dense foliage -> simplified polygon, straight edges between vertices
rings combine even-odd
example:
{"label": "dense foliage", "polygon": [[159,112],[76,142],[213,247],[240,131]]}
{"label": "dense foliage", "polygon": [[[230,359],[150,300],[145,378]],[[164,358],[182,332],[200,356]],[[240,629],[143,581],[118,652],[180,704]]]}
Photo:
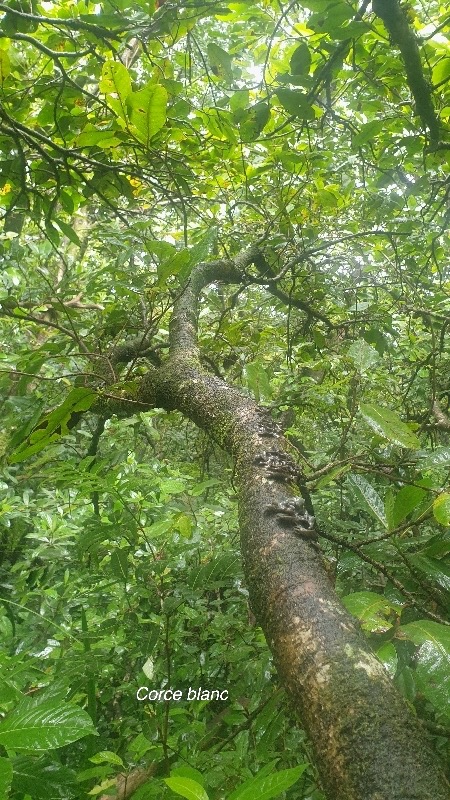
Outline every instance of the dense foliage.
{"label": "dense foliage", "polygon": [[[138,799],[174,796],[239,800],[256,796],[324,800],[304,734],[295,728],[261,631],[254,622],[240,563],[233,464],[203,432],[176,412],[142,408],[135,397],[140,377],[165,358],[172,307],[193,267],[210,258],[234,257],[257,241],[265,254],[265,266],[248,268],[243,285],[210,284],[200,300],[200,343],[205,366],[266,406],[285,431],[313,499],[330,578],[396,683],[434,736],[438,756],[446,758],[450,728],[450,639],[446,619],[450,588],[450,351],[449,178],[450,58],[448,9],[438,2],[377,3],[318,0],[283,5],[277,0],[235,3],[128,0],[37,2],[10,0],[0,4],[0,204],[1,422],[0,611],[0,790],[12,800],[75,800],[116,790],[129,797],[116,775],[156,766],[133,796]],[[229,698],[195,702],[137,702],[136,690],[143,687],[228,691]]]}

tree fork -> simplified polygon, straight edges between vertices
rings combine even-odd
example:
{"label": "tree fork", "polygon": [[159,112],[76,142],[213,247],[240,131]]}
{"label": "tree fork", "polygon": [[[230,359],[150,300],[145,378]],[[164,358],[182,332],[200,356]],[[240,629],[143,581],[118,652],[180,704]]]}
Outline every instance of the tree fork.
{"label": "tree fork", "polygon": [[295,499],[298,468],[288,452],[287,441],[266,410],[221,379],[206,372],[201,365],[197,336],[198,302],[202,289],[212,281],[243,282],[243,268],[254,262],[255,250],[251,249],[234,261],[217,261],[197,265],[174,306],[170,329],[169,359],[160,367],[151,368],[140,384],[137,400],[146,405],[179,410],[212,436],[235,460],[243,563],[253,611],[264,632],[280,676],[301,723],[310,737],[324,788],[330,800],[448,800],[449,787],[439,761],[419,721],[391,681],[352,618],[343,607],[328,578],[310,528],[302,514],[302,506]]}

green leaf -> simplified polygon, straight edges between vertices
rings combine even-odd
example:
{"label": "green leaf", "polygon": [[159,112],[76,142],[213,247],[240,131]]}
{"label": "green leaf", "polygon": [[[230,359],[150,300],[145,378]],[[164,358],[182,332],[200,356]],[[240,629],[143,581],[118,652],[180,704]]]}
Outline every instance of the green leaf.
{"label": "green leaf", "polygon": [[434,707],[438,713],[450,718],[450,628],[430,620],[421,620],[401,626],[400,631],[420,648],[415,658],[416,668],[416,682],[421,691]]}
{"label": "green leaf", "polygon": [[71,390],[61,405],[55,408],[50,414],[39,420],[38,424],[31,432],[24,443],[10,456],[10,463],[18,463],[43,449],[69,431],[67,425],[74,413],[88,410],[98,396],[93,390],[82,387],[78,387]]}
{"label": "green leaf", "polygon": [[370,591],[352,593],[342,598],[343,604],[352,615],[359,619],[362,624],[363,629],[372,632],[383,632],[389,630],[392,626],[392,622],[387,619],[395,607],[385,597]]}
{"label": "green leaf", "polygon": [[258,403],[262,399],[269,399],[271,396],[271,388],[268,374],[260,362],[254,361],[245,365],[245,373],[248,387],[255,397]]}
{"label": "green leaf", "polygon": [[48,238],[57,249],[60,244],[60,236],[58,231],[50,220],[47,219],[45,223],[45,228],[46,234]]}
{"label": "green leaf", "polygon": [[352,343],[348,350],[348,356],[353,359],[356,366],[361,373],[365,373],[379,361],[380,359],[378,352],[369,344],[363,339],[359,339]]}
{"label": "green leaf", "polygon": [[193,588],[207,585],[218,582],[222,583],[235,575],[239,568],[240,561],[237,555],[230,553],[223,554],[212,558],[206,563],[194,569],[188,579],[189,585]]}
{"label": "green leaf", "polygon": [[159,487],[162,492],[168,495],[174,495],[182,493],[186,491],[187,486],[184,480],[177,478],[168,478],[160,482]]}
{"label": "green leaf", "polygon": [[0,796],[3,795],[5,799],[8,797],[13,775],[13,768],[10,760],[6,758],[0,757]]}
{"label": "green leaf", "polygon": [[189,778],[195,781],[201,785],[203,785],[204,782],[202,774],[199,770],[192,767],[188,765],[184,765],[172,769],[170,775],[171,778],[176,777]]}
{"label": "green leaf", "polygon": [[386,493],[385,498],[385,506],[384,504],[386,518],[389,532],[395,528],[394,518],[395,493],[392,487],[389,487]]}
{"label": "green leaf", "polygon": [[220,485],[220,480],[215,478],[211,478],[194,485],[190,490],[189,494],[193,497],[196,497],[204,493],[206,489]]}
{"label": "green leaf", "polygon": [[93,756],[88,759],[95,764],[108,763],[123,767],[124,763],[120,757],[115,753],[111,751],[100,751]]}
{"label": "green leaf", "polygon": [[362,21],[355,21],[345,25],[341,28],[337,28],[331,31],[330,34],[333,39],[340,41],[348,40],[351,38],[358,38],[362,35],[367,33],[367,24]]}
{"label": "green leaf", "polygon": [[433,83],[437,84],[445,80],[450,77],[450,56],[446,56],[441,58],[433,69],[432,74]]}
{"label": "green leaf", "polygon": [[132,89],[131,78],[125,65],[118,61],[108,60],[103,64],[102,71],[102,76],[99,85],[100,92],[106,95],[107,101],[113,110],[122,120],[126,121],[127,117],[126,110],[126,103]]}
{"label": "green leaf", "polygon": [[450,554],[450,529],[448,528],[445,530],[440,529],[438,533],[430,539],[428,541],[426,548],[422,551],[425,555],[433,557],[441,558]]}
{"label": "green leaf", "polygon": [[346,464],[332,468],[328,473],[318,480],[316,487],[318,489],[324,488],[326,486],[332,483],[350,471],[352,465]]}
{"label": "green leaf", "polygon": [[284,88],[278,88],[275,93],[282,106],[290,115],[299,117],[303,119],[310,120],[315,119],[315,113],[307,96],[301,91]]}
{"label": "green leaf", "polygon": [[209,42],[207,46],[208,61],[213,72],[216,76],[225,79],[229,82],[233,81],[232,60],[232,56],[226,51],[214,42]]}
{"label": "green leaf", "polygon": [[429,556],[420,554],[415,554],[408,556],[408,562],[421,571],[432,582],[439,585],[448,592],[450,592],[450,567],[446,565],[443,559],[433,558]]}
{"label": "green leaf", "polygon": [[268,104],[261,102],[244,111],[244,114],[239,124],[240,135],[243,142],[251,142],[256,140],[269,121],[270,117],[270,110]]}
{"label": "green leaf", "polygon": [[191,518],[186,514],[181,513],[177,517],[173,523],[174,530],[178,530],[181,535],[186,538],[190,538],[192,531],[193,526]]}
{"label": "green leaf", "polygon": [[384,130],[386,126],[385,119],[380,119],[378,120],[373,120],[361,126],[359,133],[353,137],[353,145],[356,147],[360,147],[361,145],[373,140],[376,135]]}
{"label": "green leaf", "polygon": [[152,138],[163,128],[166,122],[166,116],[168,97],[167,91],[162,85],[150,83],[138,92],[132,92],[127,99],[129,110],[130,108],[129,118],[136,131],[137,138],[146,146],[148,147]]}
{"label": "green leaf", "polygon": [[348,476],[347,480],[350,485],[357,493],[362,500],[364,505],[383,526],[383,527],[388,528],[388,524],[382,499],[377,492],[366,479],[359,475],[355,474],[352,474]]}
{"label": "green leaf", "polygon": [[311,55],[307,43],[303,41],[294,51],[290,59],[290,71],[292,75],[308,74],[311,66]]}
{"label": "green leaf", "polygon": [[142,667],[142,670],[147,678],[150,680],[153,680],[155,670],[154,659],[150,657],[149,656],[146,661]]}
{"label": "green leaf", "polygon": [[361,414],[369,426],[379,435],[397,445],[410,449],[417,449],[421,446],[419,440],[406,424],[402,422],[398,414],[388,409],[375,405],[361,404],[360,407]]}
{"label": "green leaf", "polygon": [[90,716],[76,705],[65,703],[55,704],[51,701],[32,708],[22,703],[0,723],[0,744],[7,748],[43,751],[64,746],[88,735],[97,735]]}
{"label": "green leaf", "polygon": [[25,754],[17,756],[12,760],[13,768],[13,792],[21,797],[29,795],[34,800],[55,800],[65,797],[73,797],[76,780],[75,772],[68,767],[61,764],[53,754],[48,753],[37,757],[32,755]]}
{"label": "green leaf", "polygon": [[42,418],[42,406],[39,404],[32,416],[24,422],[24,424],[17,429],[11,437],[9,443],[10,447],[14,448],[24,441]]}
{"label": "green leaf", "polygon": [[309,764],[303,764],[296,767],[272,773],[271,775],[257,775],[249,779],[229,795],[228,800],[256,800],[269,800],[278,796],[297,782]]}
{"label": "green leaf", "polygon": [[73,227],[65,222],[59,218],[55,218],[55,223],[60,229],[65,236],[74,244],[79,247],[81,247],[81,242],[76,232]]}
{"label": "green leaf", "polygon": [[433,503],[433,513],[436,520],[441,524],[446,526],[450,526],[450,493],[444,492],[437,497]]}
{"label": "green leaf", "polygon": [[450,448],[446,447],[438,447],[433,451],[428,453],[424,452],[420,454],[421,462],[421,467],[424,469],[436,467],[436,468],[450,466]]}
{"label": "green leaf", "polygon": [[146,242],[146,246],[147,252],[156,256],[160,263],[167,261],[172,258],[177,252],[176,247],[168,242],[155,240]]}
{"label": "green leaf", "polygon": [[3,49],[0,49],[0,82],[2,85],[8,76],[9,76],[11,69],[10,59],[7,51]]}
{"label": "green leaf", "polygon": [[394,678],[398,667],[398,657],[396,649],[392,642],[385,642],[382,646],[375,651],[376,655],[383,664],[391,677]]}
{"label": "green leaf", "polygon": [[395,496],[392,515],[392,528],[396,528],[402,521],[416,509],[420,507],[423,500],[427,494],[425,490],[417,486],[408,485],[401,488]]}
{"label": "green leaf", "polygon": [[212,225],[200,241],[189,249],[189,263],[191,268],[195,266],[199,263],[205,260],[208,256],[217,239],[217,228]]}
{"label": "green leaf", "polygon": [[249,91],[246,89],[235,91],[235,93],[230,97],[230,108],[232,112],[242,111],[248,106],[249,100]]}
{"label": "green leaf", "polygon": [[192,779],[183,777],[171,777],[169,778],[165,778],[164,781],[172,791],[188,800],[209,800],[208,796],[203,787],[196,781]]}
{"label": "green leaf", "polygon": [[117,548],[112,551],[110,563],[111,571],[116,578],[121,581],[126,581],[129,569],[128,554],[129,556],[129,548]]}
{"label": "green leaf", "polygon": [[80,147],[99,146],[105,148],[119,145],[120,143],[113,130],[97,129],[96,127],[89,123],[78,136],[75,143]]}

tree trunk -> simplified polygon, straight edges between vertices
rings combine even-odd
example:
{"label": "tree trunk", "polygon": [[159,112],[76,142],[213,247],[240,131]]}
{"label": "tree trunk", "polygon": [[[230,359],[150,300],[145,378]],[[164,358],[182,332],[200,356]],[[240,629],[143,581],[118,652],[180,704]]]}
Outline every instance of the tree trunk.
{"label": "tree trunk", "polygon": [[448,800],[448,786],[437,759],[417,718],[392,683],[349,614],[341,604],[325,572],[316,538],[314,519],[305,509],[298,488],[301,478],[298,467],[290,457],[286,440],[267,412],[235,388],[202,369],[197,340],[198,297],[205,286],[213,281],[243,282],[242,269],[256,259],[256,250],[249,250],[234,262],[221,261],[197,265],[174,308],[170,329],[170,358],[160,367],[151,368],[140,384],[138,399],[145,405],[179,410],[212,436],[235,459],[243,562],[253,610],[272,651],[278,671],[300,721],[311,739],[325,792],[330,800]]}

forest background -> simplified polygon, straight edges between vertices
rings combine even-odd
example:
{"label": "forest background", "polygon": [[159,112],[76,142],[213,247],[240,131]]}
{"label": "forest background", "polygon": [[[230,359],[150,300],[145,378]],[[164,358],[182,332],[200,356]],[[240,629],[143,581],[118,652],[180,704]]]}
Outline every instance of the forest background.
{"label": "forest background", "polygon": [[[1,470],[0,495],[0,794],[13,800],[78,800],[89,797],[147,798],[337,800],[446,800],[448,786],[442,770],[449,753],[450,431],[449,266],[450,61],[448,8],[439,2],[308,0],[304,3],[125,0],[43,2],[11,0],[0,4],[0,336]],[[183,691],[183,701],[139,702],[135,693],[141,688]],[[186,701],[188,687],[205,690],[202,700]]]}

